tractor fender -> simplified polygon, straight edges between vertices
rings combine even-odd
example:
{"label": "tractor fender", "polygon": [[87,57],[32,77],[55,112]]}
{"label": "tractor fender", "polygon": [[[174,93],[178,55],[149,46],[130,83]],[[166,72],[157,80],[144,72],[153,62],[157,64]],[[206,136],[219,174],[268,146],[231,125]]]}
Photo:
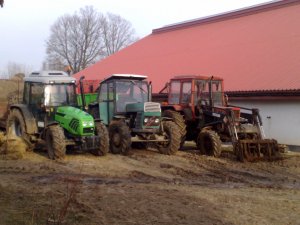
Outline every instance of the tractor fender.
{"label": "tractor fender", "polygon": [[59,123],[55,121],[52,122],[47,124],[46,128],[47,128],[54,125],[59,125]]}
{"label": "tractor fender", "polygon": [[178,111],[176,112],[181,112],[183,110],[182,106],[178,105],[161,105],[161,107],[162,111],[169,110]]}
{"label": "tractor fender", "polygon": [[37,126],[36,121],[33,115],[26,105],[22,104],[14,104],[10,106],[10,111],[14,109],[18,109],[22,113],[24,120],[26,128],[26,132],[29,134],[34,134],[38,133],[38,129]]}
{"label": "tractor fender", "polygon": [[124,120],[127,118],[125,116],[121,115],[115,115],[114,114],[113,119],[118,120]]}
{"label": "tractor fender", "polygon": [[55,121],[52,122],[47,124],[46,126],[42,131],[40,135],[41,138],[45,140],[46,136],[46,133],[49,127],[56,125],[59,125],[59,123]]}
{"label": "tractor fender", "polygon": [[174,119],[169,117],[161,117],[161,121],[174,121]]}

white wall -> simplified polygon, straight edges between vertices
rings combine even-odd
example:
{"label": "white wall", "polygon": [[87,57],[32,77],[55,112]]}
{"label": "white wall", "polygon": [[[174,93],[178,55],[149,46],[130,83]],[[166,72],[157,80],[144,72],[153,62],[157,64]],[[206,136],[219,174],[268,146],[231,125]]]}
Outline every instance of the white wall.
{"label": "white wall", "polygon": [[260,113],[263,121],[263,125],[265,133],[267,138],[272,138],[276,139],[279,143],[283,144],[300,146],[300,100],[248,100],[244,101],[229,99],[229,104],[233,105],[242,106],[250,108],[256,108],[260,109]]}

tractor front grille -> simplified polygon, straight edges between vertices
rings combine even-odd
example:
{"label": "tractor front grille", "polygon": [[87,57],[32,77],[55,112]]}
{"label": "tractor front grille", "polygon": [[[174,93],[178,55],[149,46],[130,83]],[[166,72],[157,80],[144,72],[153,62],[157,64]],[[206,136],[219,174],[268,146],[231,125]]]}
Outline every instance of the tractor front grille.
{"label": "tractor front grille", "polygon": [[161,112],[161,108],[160,103],[150,102],[145,102],[144,105],[144,112]]}
{"label": "tractor front grille", "polygon": [[92,127],[88,128],[83,128],[83,134],[87,134],[94,133],[94,128]]}
{"label": "tractor front grille", "polygon": [[77,131],[79,127],[79,120],[77,119],[72,119],[69,124],[70,128],[76,132],[77,132]]}
{"label": "tractor front grille", "polygon": [[142,127],[142,114],[141,113],[137,113],[135,121],[135,128],[141,129]]}

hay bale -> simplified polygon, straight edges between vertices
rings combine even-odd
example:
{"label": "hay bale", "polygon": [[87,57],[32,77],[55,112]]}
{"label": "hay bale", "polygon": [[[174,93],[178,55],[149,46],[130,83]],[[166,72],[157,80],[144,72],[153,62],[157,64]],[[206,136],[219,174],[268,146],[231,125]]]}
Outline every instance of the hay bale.
{"label": "hay bale", "polygon": [[11,160],[22,159],[27,149],[27,145],[22,138],[14,137],[16,138],[11,139],[7,139],[7,137],[3,134],[5,133],[0,132],[0,159]]}

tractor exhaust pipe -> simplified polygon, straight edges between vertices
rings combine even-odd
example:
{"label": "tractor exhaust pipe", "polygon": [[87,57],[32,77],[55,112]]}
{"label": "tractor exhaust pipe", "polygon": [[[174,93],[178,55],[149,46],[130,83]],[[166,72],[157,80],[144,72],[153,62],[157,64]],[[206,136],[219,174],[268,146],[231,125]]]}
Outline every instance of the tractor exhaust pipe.
{"label": "tractor exhaust pipe", "polygon": [[152,100],[152,81],[150,81],[148,87],[148,101],[151,102]]}
{"label": "tractor exhaust pipe", "polygon": [[210,107],[213,107],[213,96],[212,83],[213,77],[212,75],[209,81],[209,101]]}
{"label": "tractor exhaust pipe", "polygon": [[86,104],[84,96],[83,81],[84,78],[85,80],[85,76],[81,76],[79,80],[80,90],[81,95],[82,107],[85,112],[86,110]]}

